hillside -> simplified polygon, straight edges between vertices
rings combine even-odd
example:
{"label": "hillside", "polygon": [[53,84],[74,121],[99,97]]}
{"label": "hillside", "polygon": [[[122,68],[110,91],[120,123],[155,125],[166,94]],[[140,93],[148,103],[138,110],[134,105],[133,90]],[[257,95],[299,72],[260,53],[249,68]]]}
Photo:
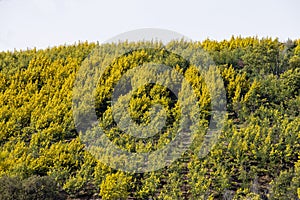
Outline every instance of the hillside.
{"label": "hillside", "polygon": [[[81,43],[70,46],[61,46],[40,50],[0,52],[0,199],[187,199],[300,199],[300,40],[283,42],[269,38],[260,39],[252,37],[247,38],[233,37],[229,40],[219,41],[207,40],[199,42],[174,41],[164,45],[158,42],[149,42],[109,44]],[[151,137],[143,138],[136,138],[132,135],[136,129],[127,128],[127,132],[118,127],[111,103],[117,83],[127,72],[146,63],[159,63],[172,68],[189,83],[195,94],[195,104],[185,103],[193,100],[188,96],[181,102],[179,97],[173,91],[161,84],[145,84],[132,92],[132,96],[128,97],[124,94],[128,88],[133,88],[134,82],[146,81],[147,77],[153,76],[149,70],[131,71],[130,77],[135,75],[141,79],[128,81],[118,89],[123,101],[128,103],[128,114],[136,124],[149,124],[151,120],[151,106],[157,104],[164,106],[166,121],[160,131]],[[91,120],[84,110],[94,110],[97,118],[96,125],[101,128],[109,140],[123,151],[134,153],[154,152],[175,140],[178,129],[183,130],[180,121],[184,115],[181,108],[183,104],[187,106],[188,113],[198,117],[192,130],[193,140],[188,150],[181,152],[179,158],[166,167],[158,168],[161,161],[169,161],[169,156],[157,158],[157,170],[142,172],[145,163],[141,162],[139,167],[128,170],[117,170],[130,165],[119,154],[115,154],[110,148],[87,149],[91,137],[96,144],[101,144],[102,140],[97,141],[97,134],[76,122],[87,123]],[[198,156],[203,151],[201,144],[206,142],[208,133],[213,125],[215,104],[226,107],[226,119],[219,131],[217,140],[206,156]],[[98,66],[105,68],[101,77],[96,76],[95,93],[83,96],[74,88],[77,83],[89,82],[89,71],[84,74],[78,72]],[[76,116],[74,102],[91,100],[96,105],[83,105]],[[101,160],[93,153],[102,151]],[[194,63],[207,73],[200,73]],[[171,84],[172,80],[164,79],[164,84]],[[184,145],[186,141],[181,140],[178,145]],[[216,94],[211,94],[211,87]],[[116,109],[122,109],[123,104]]]}

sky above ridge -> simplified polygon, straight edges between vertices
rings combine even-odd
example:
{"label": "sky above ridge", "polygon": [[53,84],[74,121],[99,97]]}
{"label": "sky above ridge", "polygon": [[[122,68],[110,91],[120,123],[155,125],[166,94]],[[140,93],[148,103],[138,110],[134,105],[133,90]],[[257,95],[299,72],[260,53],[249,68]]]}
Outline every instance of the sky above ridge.
{"label": "sky above ridge", "polygon": [[244,0],[228,0],[224,1],[218,0],[208,0],[204,1],[190,0],[183,1],[173,0],[153,0],[149,1],[139,0],[111,0],[107,1],[97,0],[0,0],[0,51],[31,48],[35,47],[40,48],[45,48],[57,45],[66,44],[72,44],[79,41],[100,42],[104,42],[121,33],[143,28],[153,28],[166,29],[177,32],[193,40],[203,40],[207,38],[218,40],[229,39],[232,35],[239,36],[278,37],[281,41],[285,41],[289,38],[294,39],[300,38],[300,0]]}

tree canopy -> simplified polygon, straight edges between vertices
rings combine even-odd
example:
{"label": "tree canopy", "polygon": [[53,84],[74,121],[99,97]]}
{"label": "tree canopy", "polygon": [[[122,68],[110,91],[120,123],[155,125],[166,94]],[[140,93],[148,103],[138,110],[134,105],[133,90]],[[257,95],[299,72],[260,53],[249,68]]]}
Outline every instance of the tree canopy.
{"label": "tree canopy", "polygon": [[[48,199],[71,198],[134,199],[300,199],[300,95],[300,40],[281,42],[273,38],[233,37],[229,40],[219,41],[207,40],[200,42],[173,41],[167,44],[156,42],[145,42],[109,44],[81,43],[69,46],[60,46],[42,50],[30,49],[24,51],[0,52],[0,199]],[[127,86],[119,90],[124,102],[128,102],[128,113],[135,124],[151,124],[151,106],[158,104],[163,107],[166,117],[166,123],[157,134],[149,138],[136,138],[130,133],[119,128],[113,116],[113,109],[110,103],[116,85],[126,72],[146,63],[158,62],[171,67],[184,77],[193,88],[199,108],[197,125],[192,146],[170,165],[158,170],[144,173],[124,172],[111,167],[102,162],[87,149],[73,119],[73,90],[77,72],[88,57],[91,65],[105,65],[106,69],[97,83],[96,94],[84,98],[94,98],[97,126],[102,127],[106,136],[122,150],[135,153],[156,151],[176,138],[177,129],[182,114],[178,97],[166,86],[158,84],[146,84],[133,91],[129,98],[123,93]],[[212,115],[212,97],[209,87],[218,88],[219,83],[224,84],[226,95],[226,103],[227,117],[218,140],[206,157],[199,157],[198,154],[209,128]],[[211,83],[205,82],[205,75],[198,73],[192,62],[197,63],[203,67],[206,62],[214,70],[207,75],[213,77],[213,73],[219,73],[222,79]],[[175,52],[181,52],[185,55],[202,48],[203,52],[189,58],[191,63],[184,59]],[[110,63],[106,63],[115,53],[127,48],[136,49],[116,58]],[[135,74],[139,77],[151,77],[151,72],[146,70]],[[122,159],[114,156],[112,162],[116,165],[123,165]],[[91,56],[96,48],[102,48],[101,55]],[[131,80],[129,88],[143,79]],[[90,132],[86,137],[92,137],[94,133]],[[99,151],[109,151],[109,149],[95,149]],[[150,44],[153,48],[142,48]],[[168,84],[171,80],[166,79],[164,83]],[[166,50],[172,48],[172,54]],[[81,77],[82,82],[87,78]]]}

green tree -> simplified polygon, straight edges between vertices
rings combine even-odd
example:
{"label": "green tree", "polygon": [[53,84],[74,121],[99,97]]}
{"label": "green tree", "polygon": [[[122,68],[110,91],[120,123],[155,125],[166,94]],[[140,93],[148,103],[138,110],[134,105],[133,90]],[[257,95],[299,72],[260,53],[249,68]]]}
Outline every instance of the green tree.
{"label": "green tree", "polygon": [[128,198],[129,194],[130,181],[132,180],[132,177],[125,174],[126,173],[121,172],[117,172],[113,174],[108,174],[104,180],[102,182],[100,186],[100,196],[104,199],[124,199]]}

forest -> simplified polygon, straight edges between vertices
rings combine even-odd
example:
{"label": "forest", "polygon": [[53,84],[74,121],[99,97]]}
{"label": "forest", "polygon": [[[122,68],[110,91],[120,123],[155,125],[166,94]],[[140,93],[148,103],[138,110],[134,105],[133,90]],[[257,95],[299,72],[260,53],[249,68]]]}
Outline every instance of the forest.
{"label": "forest", "polygon": [[[227,40],[219,41],[207,39],[200,42],[177,40],[164,44],[158,41],[125,42],[104,44],[84,42],[80,42],[73,45],[63,45],[40,50],[35,48],[31,49],[0,52],[0,200],[69,199],[164,199],[168,200],[179,199],[230,199],[273,200],[300,199],[300,40],[288,40],[283,42],[273,38],[241,37],[233,37]],[[128,103],[128,114],[135,124],[151,124],[151,106],[158,104],[164,108],[166,121],[159,132],[150,137],[140,138],[133,137],[134,128],[125,127],[126,131],[122,130],[117,124],[111,102],[116,85],[127,72],[148,63],[158,63],[170,67],[186,80],[194,92],[196,109],[189,107],[187,113],[197,117],[196,125],[191,131],[193,139],[188,148],[167,165],[153,170],[139,171],[143,166],[143,162],[128,171],[120,169],[127,164],[121,155],[116,155],[112,149],[102,147],[88,148],[88,143],[101,144],[101,139],[89,142],[90,137],[97,138],[95,131],[86,131],[84,124],[79,128],[76,112],[83,124],[91,120],[84,111],[94,110],[96,118],[96,127],[101,127],[103,133],[109,141],[123,151],[131,153],[155,152],[175,140],[183,115],[181,106],[190,104],[182,104],[176,94],[169,88],[161,84],[145,84],[132,91],[131,96],[123,94],[127,87],[121,85],[120,92],[124,102]],[[223,94],[224,100],[218,98],[216,102],[226,107],[226,115],[219,131],[217,140],[204,157],[198,155],[212,125],[214,97]],[[95,92],[82,96],[74,88],[78,82],[89,82],[89,74],[78,73],[83,67],[92,68],[96,66],[103,71],[102,76],[95,76]],[[131,81],[128,87],[133,87],[134,82],[145,82],[148,76],[153,76],[149,70],[134,72],[140,79]],[[91,100],[95,105],[84,105],[75,111],[74,102]],[[93,151],[102,152],[106,157],[97,157]],[[155,158],[158,162],[168,160],[168,157]],[[196,65],[204,70],[208,73],[200,73]],[[165,78],[164,82],[167,86],[171,80]],[[216,88],[213,95],[210,88]]]}

